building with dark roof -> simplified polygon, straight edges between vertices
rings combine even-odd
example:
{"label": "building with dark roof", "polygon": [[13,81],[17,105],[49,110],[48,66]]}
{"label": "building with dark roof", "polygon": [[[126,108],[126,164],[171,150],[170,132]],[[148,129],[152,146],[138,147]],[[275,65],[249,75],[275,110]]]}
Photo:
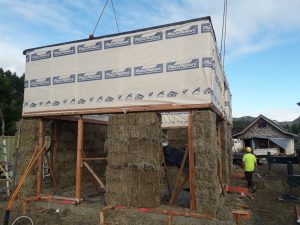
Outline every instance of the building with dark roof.
{"label": "building with dark roof", "polygon": [[241,132],[233,136],[233,138],[241,140],[243,147],[251,147],[256,155],[267,155],[268,151],[273,155],[283,154],[288,155],[296,154],[295,153],[294,141],[297,135],[288,132],[283,129],[279,124],[272,120],[262,115],[260,115],[248,126]]}

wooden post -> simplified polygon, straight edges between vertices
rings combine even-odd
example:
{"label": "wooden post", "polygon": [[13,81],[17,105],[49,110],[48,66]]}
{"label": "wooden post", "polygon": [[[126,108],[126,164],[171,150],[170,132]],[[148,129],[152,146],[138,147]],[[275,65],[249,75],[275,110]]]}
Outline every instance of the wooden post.
{"label": "wooden post", "polygon": [[57,170],[57,129],[56,122],[54,122],[52,129],[52,140],[53,146],[50,150],[50,164],[52,168],[52,174],[53,178],[56,182],[56,188],[54,182],[53,183],[53,191],[56,192],[57,192],[57,187],[58,189],[57,182],[57,178],[56,174]]}
{"label": "wooden post", "polygon": [[192,210],[196,210],[196,202],[195,195],[194,176],[194,169],[195,165],[193,148],[192,131],[192,111],[190,111],[188,118],[188,142],[189,160],[189,177],[190,195],[190,207]]}
{"label": "wooden post", "polygon": [[[43,153],[38,157],[37,166],[37,173],[36,190],[36,196],[39,196],[41,193],[41,183],[42,171]],[[38,137],[39,149],[42,149],[44,141],[44,132],[43,121],[41,117],[38,122]]]}
{"label": "wooden post", "polygon": [[81,115],[78,121],[78,126],[77,133],[78,131],[77,138],[77,153],[76,172],[76,198],[80,200],[81,198],[81,187],[82,171],[81,162],[83,147],[83,120]]}

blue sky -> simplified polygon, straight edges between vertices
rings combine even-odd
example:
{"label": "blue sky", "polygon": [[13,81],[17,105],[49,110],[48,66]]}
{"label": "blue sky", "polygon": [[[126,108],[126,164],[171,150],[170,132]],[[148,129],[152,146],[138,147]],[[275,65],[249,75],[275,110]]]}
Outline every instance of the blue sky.
{"label": "blue sky", "polygon": [[[228,21],[225,66],[227,77],[229,81],[233,98],[233,115],[237,117],[249,115],[254,116],[262,114],[279,121],[292,120],[300,116],[300,107],[295,104],[300,101],[300,59],[299,55],[300,49],[300,0],[228,0]],[[21,52],[27,48],[85,38],[92,32],[98,17],[100,9],[103,7],[105,0],[13,0],[0,0],[0,67],[14,71],[20,74],[24,72],[25,59]],[[114,0],[118,20],[121,32],[136,29],[205,16],[211,16],[218,42],[220,42],[223,6],[223,0],[125,0]],[[117,29],[112,11],[111,4],[108,4],[95,34],[96,36],[106,34],[116,33]]]}

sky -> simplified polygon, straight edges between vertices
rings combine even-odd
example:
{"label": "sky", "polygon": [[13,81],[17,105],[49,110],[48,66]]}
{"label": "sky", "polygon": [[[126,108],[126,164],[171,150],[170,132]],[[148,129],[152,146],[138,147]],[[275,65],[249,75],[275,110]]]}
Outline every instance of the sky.
{"label": "sky", "polygon": [[[278,121],[288,121],[293,120],[300,116],[300,106],[295,104],[300,101],[300,10],[300,0],[228,0],[228,9],[225,62],[226,75],[229,82],[232,95],[233,117],[250,116],[257,116],[261,114]],[[93,30],[105,0],[0,0],[0,67],[22,74],[25,70],[25,58],[22,54],[24,49],[63,42],[86,38]],[[223,7],[223,0],[113,0],[119,25],[121,32],[185,20],[207,16],[211,16],[219,47],[221,38]],[[109,2],[95,33],[96,36],[118,32],[111,4]]]}

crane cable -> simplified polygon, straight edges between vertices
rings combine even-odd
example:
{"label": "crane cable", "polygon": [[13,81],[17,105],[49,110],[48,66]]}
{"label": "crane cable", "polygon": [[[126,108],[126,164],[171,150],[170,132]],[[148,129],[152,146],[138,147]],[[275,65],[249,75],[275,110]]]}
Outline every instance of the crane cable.
{"label": "crane cable", "polygon": [[222,59],[222,62],[224,68],[225,56],[225,49],[226,51],[225,47],[226,41],[227,25],[227,0],[224,0],[223,13],[222,30],[221,40],[220,55]]}
{"label": "crane cable", "polygon": [[[109,0],[106,0],[105,4],[102,9],[99,16],[96,24],[91,35],[89,36],[93,37],[99,23],[101,19],[107,5]],[[119,29],[118,21],[116,15],[115,8],[113,2],[113,0],[110,0],[111,2],[114,15],[116,24],[118,31],[119,32],[120,32]]]}
{"label": "crane cable", "polygon": [[224,111],[225,105],[225,68],[224,70],[226,47],[226,42],[227,24],[227,0],[224,0],[223,13],[222,31],[221,39],[221,43],[220,52],[219,54],[221,58],[222,74],[222,108]]}
{"label": "crane cable", "polygon": [[118,22],[116,15],[115,8],[113,2],[113,0],[111,0],[112,7],[115,19],[116,25],[118,30],[118,34],[120,32]]}

